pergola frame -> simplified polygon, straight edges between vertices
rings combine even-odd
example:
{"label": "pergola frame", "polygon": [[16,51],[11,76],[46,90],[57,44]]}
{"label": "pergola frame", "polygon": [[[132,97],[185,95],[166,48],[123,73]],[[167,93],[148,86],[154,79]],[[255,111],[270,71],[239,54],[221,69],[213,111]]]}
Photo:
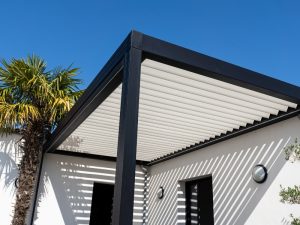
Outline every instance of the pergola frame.
{"label": "pergola frame", "polygon": [[[58,147],[122,82],[122,88],[120,118],[118,143],[117,158],[102,156],[116,161],[116,172],[113,211],[113,225],[132,225],[135,174],[137,137],[141,63],[146,58],[151,59],[220,80],[262,93],[277,97],[300,105],[300,88],[292,85],[243,68],[210,57],[169,43],[143,34],[135,31],[132,31],[106,64],[75,105],[58,126],[50,138],[44,146],[45,152],[55,152]],[[181,155],[236,136],[291,117],[297,115],[300,111],[299,107],[280,114],[239,129],[237,129],[207,141],[191,146],[168,155],[149,162],[138,162],[143,164],[150,165]],[[91,155],[82,153],[77,153],[77,155],[92,157]]]}

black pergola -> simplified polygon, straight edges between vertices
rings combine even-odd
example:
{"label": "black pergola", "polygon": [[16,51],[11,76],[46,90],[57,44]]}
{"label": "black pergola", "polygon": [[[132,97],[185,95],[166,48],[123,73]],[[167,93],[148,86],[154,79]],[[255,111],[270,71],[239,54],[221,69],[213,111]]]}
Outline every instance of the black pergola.
{"label": "black pergola", "polygon": [[[113,225],[128,225],[132,223],[135,174],[138,128],[139,95],[140,91],[141,67],[141,63],[146,59],[150,59],[196,73],[231,84],[288,101],[300,105],[300,88],[292,85],[272,78],[213,58],[134,31],[132,31],[117,50],[112,56],[75,105],[59,125],[45,145],[45,152],[58,152],[57,149],[63,142],[122,82],[122,87],[117,157],[113,159],[117,161],[116,172],[113,211]],[[210,139],[162,156],[150,161],[139,161],[141,164],[152,165],[189,152],[194,151],[207,146],[265,126],[291,117],[296,115],[300,112],[299,105],[295,108],[289,108],[284,112],[280,112],[276,115],[272,115],[268,118],[264,118],[251,124],[222,134]],[[82,156],[91,157],[84,153],[74,153]],[[108,156],[98,156],[107,159],[112,159]]]}

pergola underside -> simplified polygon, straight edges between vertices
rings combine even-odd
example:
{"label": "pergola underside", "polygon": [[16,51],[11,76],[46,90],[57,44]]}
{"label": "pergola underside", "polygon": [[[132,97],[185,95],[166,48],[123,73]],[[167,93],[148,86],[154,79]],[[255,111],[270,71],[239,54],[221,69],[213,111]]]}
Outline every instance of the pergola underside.
{"label": "pergola underside", "polygon": [[46,152],[74,152],[74,154],[99,155],[116,159],[116,171],[112,225],[132,224],[134,186],[135,168],[138,159],[150,165],[181,155],[267,125],[299,114],[300,88],[277,80],[163,41],[134,31],[129,35],[100,72],[76,104],[59,125],[44,147]]}
{"label": "pergola underside", "polygon": [[[193,145],[202,144],[219,137],[262,121],[297,108],[297,104],[231,84],[149,59],[145,59],[141,64],[141,74],[139,102],[138,132],[137,143],[137,160],[151,162]],[[122,85],[120,84],[72,133],[58,148],[58,150],[71,151],[97,155],[101,155],[113,157],[117,157],[118,135]]]}

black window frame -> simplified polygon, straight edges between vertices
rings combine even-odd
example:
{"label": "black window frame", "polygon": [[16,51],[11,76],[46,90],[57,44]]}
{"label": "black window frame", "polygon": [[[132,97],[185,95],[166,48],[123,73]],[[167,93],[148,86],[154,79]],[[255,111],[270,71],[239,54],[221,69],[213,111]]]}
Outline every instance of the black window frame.
{"label": "black window frame", "polygon": [[[185,184],[185,188],[186,210],[186,225],[192,225],[191,220],[192,222],[191,213],[191,191],[190,187],[193,185],[197,185],[197,209],[197,213],[200,213],[200,219],[199,224],[204,225],[214,225],[214,213],[213,206],[214,208],[213,201],[213,190],[212,175],[207,175],[209,176],[205,176],[198,178],[186,181]],[[201,210],[201,205],[200,207],[201,201],[201,195],[199,192],[204,189],[207,188],[205,191],[206,204],[204,212],[205,213],[203,216],[203,210]],[[200,186],[201,182],[207,182],[208,180],[208,186],[206,187]]]}
{"label": "black window frame", "polygon": [[[112,224],[112,214],[113,202],[114,188],[114,184],[107,183],[95,182],[93,184],[93,189],[91,205],[90,212],[90,219],[89,224],[91,225],[91,223],[94,224],[99,224],[99,219],[102,219],[100,218],[99,217],[99,213],[94,209],[97,208],[94,203],[98,203],[98,199],[95,199],[96,192],[97,190],[97,186],[106,186],[107,188],[111,188],[112,193],[111,210],[111,214],[110,224]],[[103,188],[102,189],[103,191]]]}

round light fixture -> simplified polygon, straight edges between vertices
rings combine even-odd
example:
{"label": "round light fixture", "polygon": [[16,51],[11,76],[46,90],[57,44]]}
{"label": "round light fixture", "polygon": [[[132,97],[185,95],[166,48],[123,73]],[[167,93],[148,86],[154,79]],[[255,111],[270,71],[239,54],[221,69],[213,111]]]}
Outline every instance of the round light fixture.
{"label": "round light fixture", "polygon": [[164,196],[164,189],[162,186],[158,189],[157,194],[158,199],[162,199]]}
{"label": "round light fixture", "polygon": [[259,164],[255,166],[254,167],[252,171],[252,177],[254,181],[258,183],[262,183],[266,181],[268,175],[266,167],[260,164]]}

